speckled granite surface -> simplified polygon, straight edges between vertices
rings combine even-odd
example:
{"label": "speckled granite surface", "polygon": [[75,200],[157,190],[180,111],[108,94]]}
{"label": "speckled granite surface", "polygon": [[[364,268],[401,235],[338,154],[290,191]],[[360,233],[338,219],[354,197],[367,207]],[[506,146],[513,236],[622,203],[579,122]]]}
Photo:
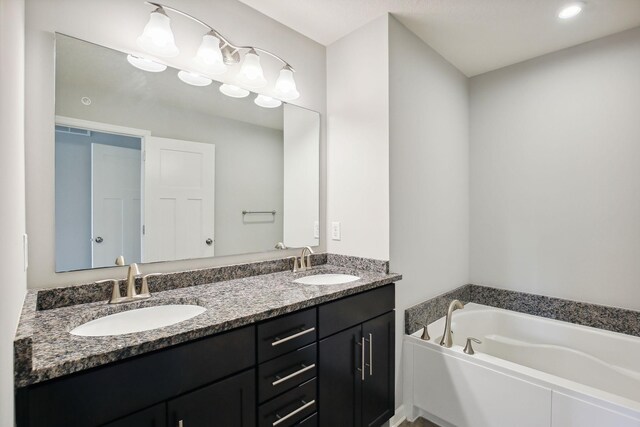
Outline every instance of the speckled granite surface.
{"label": "speckled granite surface", "polygon": [[[110,305],[104,301],[75,305],[69,305],[49,310],[37,310],[38,290],[30,290],[26,298],[14,345],[16,355],[15,364],[15,380],[17,388],[169,346],[210,335],[392,283],[401,279],[401,275],[325,264],[316,266],[312,271],[293,274],[289,271],[275,272],[193,286],[178,280],[176,286],[168,284],[169,278],[162,278],[171,289],[159,291],[163,285],[157,283],[152,298],[138,302]],[[172,303],[186,303],[197,304],[207,308],[206,312],[192,319],[167,327],[139,333],[108,337],[80,337],[69,334],[70,330],[85,322],[108,314],[140,307]],[[361,279],[347,284],[326,286],[301,285],[291,281],[309,274],[340,273],[358,275]]]}
{"label": "speckled granite surface", "polygon": [[[149,287],[151,292],[159,292],[172,289],[230,280],[259,275],[292,270],[292,259],[280,259],[234,265],[221,266],[209,268],[168,273],[149,279]],[[111,294],[111,283],[89,283],[77,285],[39,290],[37,298],[37,310],[44,310],[101,301],[109,298]],[[321,265],[327,263],[327,254],[312,254],[311,265]],[[120,279],[121,294],[125,293],[126,284],[124,279]],[[349,267],[356,267],[355,263],[345,265]],[[141,281],[140,279],[136,282],[139,290]]]}
{"label": "speckled granite surface", "polygon": [[386,261],[350,256],[334,254],[327,254],[327,263],[332,265],[374,271],[384,273],[389,273],[389,261]]}
{"label": "speckled granite surface", "polygon": [[640,312],[631,310],[580,302],[545,296],[476,285],[466,285],[452,291],[429,300],[405,310],[405,332],[410,334],[420,329],[425,322],[429,323],[445,315],[448,305],[452,299],[458,299],[464,302],[472,302],[495,307],[572,323],[635,336],[640,336]]}

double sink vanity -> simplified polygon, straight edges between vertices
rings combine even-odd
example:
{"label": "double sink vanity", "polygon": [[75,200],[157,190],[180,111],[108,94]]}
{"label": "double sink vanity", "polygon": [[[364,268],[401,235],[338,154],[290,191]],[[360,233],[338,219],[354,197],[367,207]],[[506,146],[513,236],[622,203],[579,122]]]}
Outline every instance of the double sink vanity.
{"label": "double sink vanity", "polygon": [[138,427],[249,426],[378,426],[394,415],[394,284],[401,276],[389,273],[385,262],[325,254],[314,257],[314,268],[293,274],[288,259],[162,275],[148,279],[152,297],[122,304],[107,304],[109,288],[95,284],[28,292],[15,343],[18,426],[134,426]]}

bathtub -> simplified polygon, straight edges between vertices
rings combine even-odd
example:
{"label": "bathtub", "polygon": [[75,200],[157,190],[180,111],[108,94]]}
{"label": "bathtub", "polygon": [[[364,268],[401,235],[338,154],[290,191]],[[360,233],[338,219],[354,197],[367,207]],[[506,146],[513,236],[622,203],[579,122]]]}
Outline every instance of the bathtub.
{"label": "bathtub", "polygon": [[[454,344],[451,349],[438,345],[444,329],[444,317],[427,326],[432,339],[426,341],[421,339],[422,330],[403,338],[403,368],[404,382],[403,407],[409,421],[422,416],[442,426],[541,427],[640,427],[640,338],[602,330],[481,305],[470,303],[462,310],[454,311],[452,325]],[[463,349],[467,337],[475,337],[483,343],[474,345],[475,355],[464,354]]]}

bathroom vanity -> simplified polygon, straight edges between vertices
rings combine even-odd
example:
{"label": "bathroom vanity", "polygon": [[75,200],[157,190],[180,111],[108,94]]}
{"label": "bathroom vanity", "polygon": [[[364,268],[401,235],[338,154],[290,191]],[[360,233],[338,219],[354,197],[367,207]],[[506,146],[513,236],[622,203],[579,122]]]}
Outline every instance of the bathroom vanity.
{"label": "bathroom vanity", "polygon": [[[347,284],[324,286],[292,284],[291,279],[303,275],[283,272],[155,293],[156,303],[176,300],[171,294],[199,294],[198,302],[208,311],[188,321],[159,330],[109,337],[80,337],[59,335],[68,347],[66,354],[60,354],[65,347],[52,344],[56,337],[42,338],[32,324],[34,357],[50,358],[54,362],[33,360],[32,366],[51,362],[45,371],[30,374],[18,373],[17,408],[19,427],[60,426],[160,427],[227,426],[378,426],[388,420],[394,413],[394,284],[401,276],[384,273],[348,269],[349,273],[358,275],[362,279]],[[231,291],[244,285],[251,286],[255,295],[241,291],[246,307],[234,307],[236,317],[214,325],[222,315],[219,304],[243,304]],[[60,325],[75,317],[68,314],[103,302],[39,311],[43,321],[60,313]],[[274,288],[279,301],[266,298],[259,283]],[[38,339],[47,342],[54,354],[38,355]],[[306,275],[337,269],[329,266],[321,266]],[[252,303],[251,298],[261,300],[272,309],[263,312],[260,302]],[[216,333],[197,336],[214,326]],[[58,330],[54,320],[52,330]]]}

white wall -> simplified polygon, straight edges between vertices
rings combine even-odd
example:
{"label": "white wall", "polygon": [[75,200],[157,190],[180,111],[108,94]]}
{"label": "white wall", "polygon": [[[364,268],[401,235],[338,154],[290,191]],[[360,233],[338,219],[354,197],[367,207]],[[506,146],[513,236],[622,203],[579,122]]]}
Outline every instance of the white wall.
{"label": "white wall", "polygon": [[[387,260],[389,256],[389,106],[388,17],[384,15],[327,47],[327,223],[327,248],[328,252]],[[341,241],[331,240],[330,226],[333,221],[341,222]]]}
{"label": "white wall", "polygon": [[[54,233],[54,193],[53,188],[54,166],[54,32],[60,32],[122,51],[138,51],[135,41],[148,19],[151,8],[138,1],[124,0],[97,0],[90,2],[79,0],[59,0],[55,1],[27,0],[26,59],[27,63],[26,84],[27,224],[32,240],[30,257],[33,263],[29,273],[29,287],[38,287],[69,284],[109,278],[115,276],[124,276],[125,270],[108,269],[58,274],[54,273],[55,246]],[[241,44],[254,44],[277,53],[288,60],[297,70],[296,80],[301,96],[295,104],[320,112],[324,116],[326,109],[326,83],[325,48],[301,35],[235,0],[218,0],[214,4],[206,0],[182,0],[179,7],[206,21],[234,41]],[[190,68],[191,59],[203,35],[202,29],[188,20],[174,17],[172,27],[182,51],[179,56],[168,61],[177,68]],[[270,259],[294,254],[298,251],[289,251],[156,264],[143,270],[158,272],[194,268],[264,259]],[[321,134],[321,213],[325,205],[325,133]],[[265,58],[262,63],[271,82],[275,81],[279,68],[276,62]],[[322,240],[318,250],[325,250]]]}
{"label": "white wall", "polygon": [[2,293],[0,299],[0,425],[8,427],[14,425],[13,352],[13,340],[26,288],[26,274],[24,270],[23,243],[23,234],[25,230],[24,163],[24,2],[20,0],[0,0],[0,129],[2,129],[2,141],[0,145],[0,226],[0,271],[2,271]]}
{"label": "white wall", "polygon": [[471,236],[470,279],[474,283],[640,310],[640,105],[640,28],[631,30],[473,78],[470,85],[471,179]]}
{"label": "white wall", "polygon": [[391,227],[390,252],[391,270],[403,273],[403,279],[396,287],[396,404],[400,405],[402,401],[401,345],[404,332],[404,309],[468,282],[469,216],[468,202],[469,192],[468,169],[468,79],[459,71],[395,19],[391,17],[389,23],[390,177],[390,193]]}

